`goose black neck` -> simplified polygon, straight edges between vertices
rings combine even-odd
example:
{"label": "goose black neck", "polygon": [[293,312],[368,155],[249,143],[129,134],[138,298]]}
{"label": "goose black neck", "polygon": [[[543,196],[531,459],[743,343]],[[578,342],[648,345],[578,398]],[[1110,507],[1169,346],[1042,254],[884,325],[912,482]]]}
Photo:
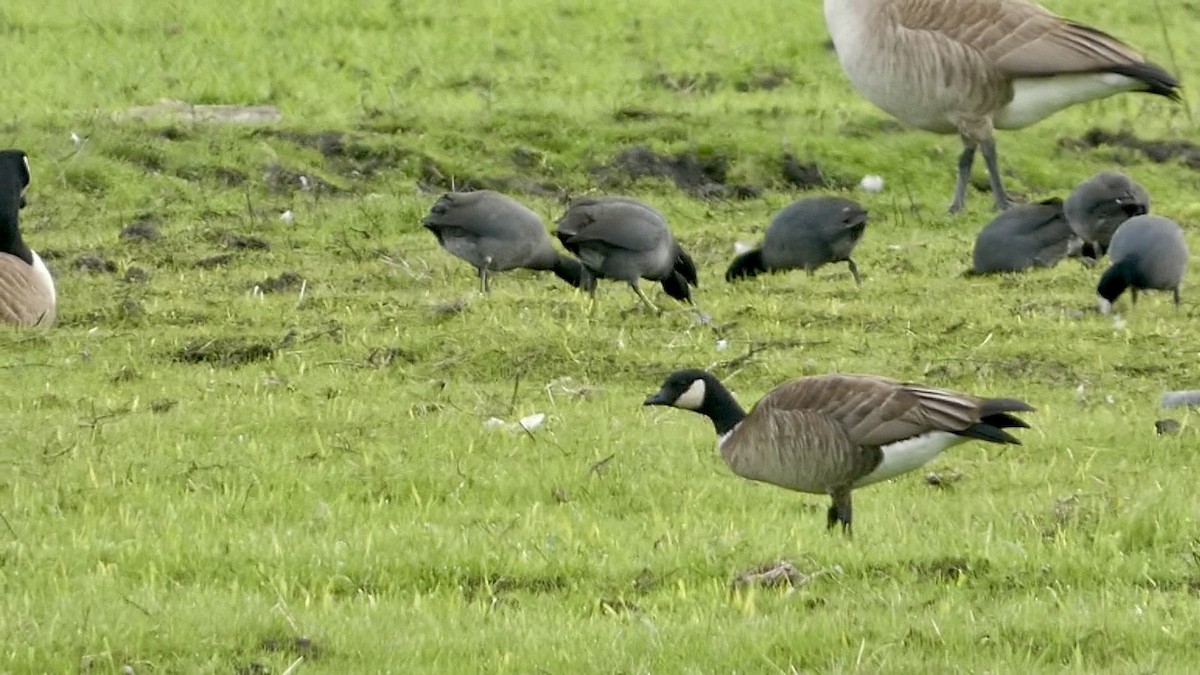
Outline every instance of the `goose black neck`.
{"label": "goose black neck", "polygon": [[32,264],[32,252],[24,242],[19,229],[19,213],[21,205],[21,187],[16,180],[8,181],[0,179],[0,252],[11,254],[20,258],[27,263]]}
{"label": "goose black neck", "polygon": [[729,432],[746,417],[746,413],[733,396],[723,385],[715,381],[709,382],[709,388],[703,406],[697,411],[710,418],[715,427],[716,433],[720,436]]}
{"label": "goose black neck", "polygon": [[558,277],[567,283],[577,288],[581,288],[584,284],[586,274],[582,264],[578,260],[557,254],[551,269]]}

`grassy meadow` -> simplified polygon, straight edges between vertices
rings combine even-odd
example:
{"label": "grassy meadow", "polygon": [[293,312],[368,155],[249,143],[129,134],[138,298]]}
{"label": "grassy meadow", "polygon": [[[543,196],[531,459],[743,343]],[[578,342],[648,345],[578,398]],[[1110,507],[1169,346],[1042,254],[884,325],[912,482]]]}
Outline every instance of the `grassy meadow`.
{"label": "grassy meadow", "polygon": [[[0,145],[27,150],[34,170],[22,231],[57,276],[60,322],[49,331],[0,330],[6,438],[0,451],[0,673],[889,673],[1190,673],[1200,646],[1200,514],[1195,415],[1158,408],[1163,391],[1196,387],[1198,295],[1187,288],[1178,311],[1165,293],[1120,300],[1117,318],[1093,312],[1096,270],[1072,261],[1022,275],[964,279],[975,232],[992,217],[990,195],[976,188],[963,215],[947,216],[959,140],[903,128],[852,92],[830,50],[819,1],[580,2],[519,0],[303,2],[42,1],[0,7],[5,46]],[[747,405],[784,378],[828,372],[869,372],[1033,403],[1023,446],[960,445],[920,472],[857,492],[854,540],[825,532],[826,498],[792,493],[733,477],[714,450],[711,424],[696,414],[639,405],[672,369],[711,366]],[[1023,131],[999,133],[1000,159],[1012,192],[1025,200],[1060,195],[1102,168],[1122,168],[1150,189],[1155,212],[1177,219],[1200,252],[1200,129],[1188,113],[1200,105],[1200,11],[1194,2],[1162,2],[1163,21],[1144,3],[1046,0],[1053,10],[1119,34],[1183,79],[1185,105],[1132,94],[1078,107]],[[484,298],[472,269],[439,248],[419,222],[440,193],[454,186],[493,187],[524,201],[552,223],[572,195],[632,194],[661,208],[702,271],[696,299],[710,325],[645,283],[663,316],[637,311],[629,288],[603,282],[596,307],[550,274],[497,274]],[[857,289],[844,265],[729,284],[722,279],[736,240],[755,241],[777,208],[814,192],[849,193],[872,211],[857,257],[865,282]],[[223,123],[129,113],[162,100],[277,107],[280,121]],[[794,588],[731,588],[738,573],[785,559],[808,577]],[[539,412],[546,422],[529,434],[506,426]],[[883,175],[883,193],[856,189],[864,174]],[[1155,435],[1161,417],[1180,421],[1179,435]]]}

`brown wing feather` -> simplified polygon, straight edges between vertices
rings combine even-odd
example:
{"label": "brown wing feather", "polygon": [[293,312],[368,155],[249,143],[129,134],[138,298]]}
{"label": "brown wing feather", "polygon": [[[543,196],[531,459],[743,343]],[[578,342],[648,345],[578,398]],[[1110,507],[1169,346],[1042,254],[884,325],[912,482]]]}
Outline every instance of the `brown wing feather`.
{"label": "brown wing feather", "polygon": [[892,11],[897,23],[911,30],[938,34],[980,55],[998,71],[1009,77],[1034,77],[1060,74],[1104,71],[1119,67],[1144,63],[1144,58],[1128,44],[1102,31],[1060,17],[1034,3],[1023,0],[900,0],[892,3]]}
{"label": "brown wing feather", "polygon": [[828,375],[800,379],[782,384],[763,397],[754,410],[767,405],[770,409],[791,411],[806,410],[815,411],[839,424],[850,441],[857,446],[879,447],[933,430],[956,432],[963,431],[979,420],[981,400],[973,396],[917,385],[904,384],[887,378],[855,375]]}

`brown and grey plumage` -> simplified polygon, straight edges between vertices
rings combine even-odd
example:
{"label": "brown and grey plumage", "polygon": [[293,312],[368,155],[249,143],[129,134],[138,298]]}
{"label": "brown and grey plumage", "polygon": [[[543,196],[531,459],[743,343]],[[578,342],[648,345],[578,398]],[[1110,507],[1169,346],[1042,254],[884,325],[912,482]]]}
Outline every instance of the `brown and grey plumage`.
{"label": "brown and grey plumage", "polygon": [[669,374],[659,391],[645,400],[644,405],[664,405],[695,411],[708,417],[716,429],[719,449],[727,465],[739,476],[800,492],[831,495],[827,524],[831,528],[839,522],[849,531],[852,519],[851,491],[919,468],[953,445],[973,439],[1003,444],[1021,443],[1004,429],[1029,426],[1011,413],[1033,411],[1032,407],[1018,399],[986,398],[869,375],[826,375],[790,380],[770,390],[747,415],[728,390],[712,373],[690,368]]}
{"label": "brown and grey plumage", "polygon": [[478,190],[469,192],[450,192],[443,195],[432,207],[422,224],[435,235],[439,244],[449,252],[475,267],[479,274],[482,293],[489,291],[488,274],[520,268],[552,271],[560,278],[576,287],[582,283],[583,269],[579,262],[556,251],[541,218],[526,206],[507,196],[490,190]]}
{"label": "brown and grey plumage", "polygon": [[690,287],[698,286],[698,274],[693,260],[675,240],[663,215],[651,206],[629,197],[580,198],[572,203],[557,223],[556,235],[566,248],[579,258],[588,273],[581,287],[594,293],[596,279],[604,278],[624,281],[629,284],[642,302],[656,312],[657,308],[638,287],[640,278],[660,282],[665,292],[675,299],[693,304]]}
{"label": "brown and grey plumage", "polygon": [[1094,257],[1098,258],[1106,254],[1113,236],[1118,227],[1130,217],[1150,213],[1150,197],[1145,188],[1123,173],[1112,171],[1102,171],[1076,186],[1064,204],[1065,215],[1071,228],[1094,252]]}
{"label": "brown and grey plumage", "polygon": [[56,319],[56,291],[54,281],[39,255],[25,243],[20,230],[20,211],[25,205],[25,192],[30,182],[30,170],[28,158],[23,151],[10,149],[0,151],[0,322],[25,326],[51,326]]}
{"label": "brown and grey plumage", "polygon": [[982,152],[997,208],[1010,205],[999,171],[993,130],[1025,128],[1066,107],[1123,92],[1141,91],[1179,100],[1178,79],[1112,35],[1056,15],[1030,0],[823,0],[826,20],[840,63],[855,89],[878,107],[910,125],[936,133],[958,133],[963,143],[951,212],[961,211],[976,150]]}

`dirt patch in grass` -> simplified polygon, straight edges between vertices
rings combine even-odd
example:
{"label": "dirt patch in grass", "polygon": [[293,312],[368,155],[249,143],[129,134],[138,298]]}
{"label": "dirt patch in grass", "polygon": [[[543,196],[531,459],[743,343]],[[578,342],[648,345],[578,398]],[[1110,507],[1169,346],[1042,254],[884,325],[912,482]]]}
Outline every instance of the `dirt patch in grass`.
{"label": "dirt patch in grass", "polygon": [[1138,151],[1153,162],[1160,163],[1177,160],[1190,168],[1200,170],[1200,145],[1186,140],[1171,140],[1141,139],[1129,131],[1110,132],[1094,127],[1078,139],[1063,139],[1059,144],[1069,148],[1089,150],[1105,146],[1130,149]]}
{"label": "dirt patch in grass", "polygon": [[291,271],[285,271],[276,277],[269,277],[251,285],[251,289],[257,288],[264,293],[273,293],[284,292],[299,288],[305,283],[305,279],[298,273]]}
{"label": "dirt patch in grass", "polygon": [[288,168],[277,162],[273,162],[265,167],[263,174],[263,179],[266,186],[271,192],[278,194],[287,194],[298,191],[330,195],[345,195],[348,191],[312,174]]}
{"label": "dirt patch in grass", "polygon": [[715,152],[703,155],[692,150],[672,155],[658,153],[645,146],[633,146],[620,151],[605,165],[594,167],[592,171],[602,185],[608,188],[623,188],[630,182],[649,177],[670,179],[682,190],[693,196],[703,198],[731,198],[747,199],[757,197],[761,192],[760,188],[747,185],[731,185],[727,183],[728,161],[723,153]]}
{"label": "dirt patch in grass", "polygon": [[262,238],[230,232],[223,232],[218,237],[217,241],[223,247],[232,249],[255,250],[271,250],[271,244]]}
{"label": "dirt patch in grass", "polygon": [[117,267],[115,264],[96,253],[86,253],[81,255],[74,261],[73,265],[76,270],[83,272],[95,274],[106,273],[116,273]]}
{"label": "dirt patch in grass", "polygon": [[160,239],[162,236],[156,225],[159,221],[157,217],[152,214],[143,214],[138,217],[120,232],[119,238],[124,241],[154,241]]}
{"label": "dirt patch in grass", "polygon": [[909,564],[910,569],[922,580],[928,580],[948,582],[956,582],[965,577],[985,572],[990,568],[990,561],[983,559],[973,559],[960,556],[948,556],[926,561],[914,561]]}
{"label": "dirt patch in grass", "polygon": [[260,642],[260,650],[271,653],[281,653],[304,657],[308,660],[317,660],[322,656],[324,649],[307,636],[284,636],[272,635],[263,638]]}
{"label": "dirt patch in grass", "polygon": [[226,366],[234,366],[271,359],[278,348],[275,344],[257,340],[238,338],[216,338],[214,339],[198,339],[191,341],[175,353],[175,360],[186,363],[205,363]]}
{"label": "dirt patch in grass", "polygon": [[712,93],[721,85],[722,79],[720,75],[714,72],[692,73],[671,73],[662,71],[646,76],[645,81],[649,84],[677,93],[689,94],[693,93],[706,94]]}
{"label": "dirt patch in grass", "polygon": [[223,253],[206,257],[196,261],[195,266],[204,269],[211,269],[229,264],[234,259],[234,255],[230,253]]}
{"label": "dirt patch in grass", "polygon": [[734,90],[741,92],[766,91],[774,90],[791,82],[792,74],[790,70],[781,66],[777,66],[761,71],[751,72],[734,82]]}
{"label": "dirt patch in grass", "polygon": [[798,159],[790,152],[784,152],[781,173],[783,180],[788,184],[803,190],[820,189],[826,188],[828,184],[817,162],[806,162]]}
{"label": "dirt patch in grass", "polygon": [[503,594],[522,592],[538,594],[548,594],[570,589],[570,581],[565,577],[556,575],[546,576],[519,577],[497,576],[491,578],[479,575],[469,575],[458,580],[458,586],[466,599],[471,600],[481,597],[489,597],[494,599]]}

